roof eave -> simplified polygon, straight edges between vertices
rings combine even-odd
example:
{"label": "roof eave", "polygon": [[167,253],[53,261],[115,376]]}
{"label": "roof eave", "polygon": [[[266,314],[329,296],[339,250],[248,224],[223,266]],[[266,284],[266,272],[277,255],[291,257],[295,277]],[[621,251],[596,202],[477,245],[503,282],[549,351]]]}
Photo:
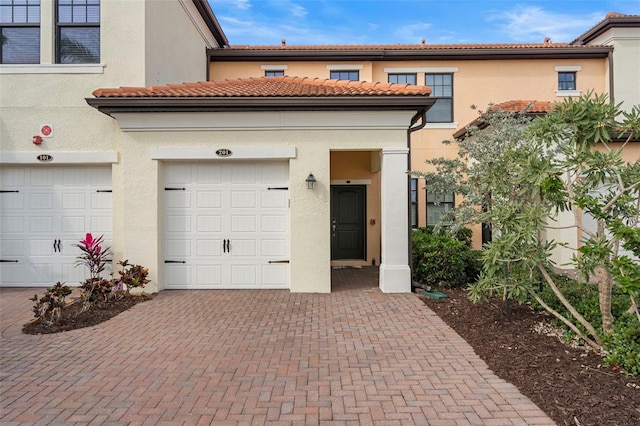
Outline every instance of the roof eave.
{"label": "roof eave", "polygon": [[324,50],[310,49],[275,49],[271,50],[246,48],[240,49],[227,48],[223,49],[208,49],[209,61],[251,61],[268,60],[272,61],[285,60],[307,61],[340,60],[346,61],[361,60],[393,61],[400,60],[479,60],[502,59],[525,59],[592,58],[603,58],[613,51],[613,47],[607,46],[589,46],[587,47],[575,47],[553,48],[546,47],[532,48],[432,49],[427,48],[410,50],[404,49],[388,49],[384,48],[376,49],[328,49]]}
{"label": "roof eave", "polygon": [[227,112],[244,111],[249,112],[272,111],[366,111],[404,110],[413,111],[420,111],[427,110],[435,103],[436,99],[422,96],[390,96],[313,97],[226,97],[206,98],[172,97],[140,98],[136,97],[86,98],[86,102],[104,114],[142,112]]}
{"label": "roof eave", "polygon": [[629,16],[625,17],[614,17],[605,19],[570,43],[574,45],[584,45],[589,43],[607,31],[613,28],[636,28],[640,27],[640,16]]}
{"label": "roof eave", "polygon": [[200,14],[220,47],[229,46],[229,42],[220,25],[216,17],[207,0],[192,0],[196,8]]}

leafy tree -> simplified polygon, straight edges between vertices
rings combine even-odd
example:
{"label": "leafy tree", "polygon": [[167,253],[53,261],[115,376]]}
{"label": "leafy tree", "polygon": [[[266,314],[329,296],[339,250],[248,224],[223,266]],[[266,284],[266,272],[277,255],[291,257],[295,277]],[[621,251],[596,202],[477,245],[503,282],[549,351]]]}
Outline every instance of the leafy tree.
{"label": "leafy tree", "polygon": [[[551,258],[553,250],[568,243],[546,237],[549,230],[581,227],[580,214],[590,214],[597,222],[596,232],[582,228],[583,242],[574,255],[571,264],[580,274],[584,285],[597,281],[603,331],[613,331],[613,317],[611,313],[611,291],[614,281],[630,296],[633,310],[640,294],[640,273],[637,262],[618,253],[621,243],[628,250],[638,249],[639,238],[637,226],[640,209],[640,160],[626,164],[622,158],[622,150],[630,140],[640,136],[640,108],[636,107],[627,113],[603,96],[589,94],[576,100],[570,99],[558,104],[544,116],[533,119],[532,114],[504,112],[490,106],[468,130],[467,137],[459,143],[458,159],[441,158],[428,161],[434,170],[430,172],[411,172],[416,176],[424,177],[433,191],[453,190],[466,199],[443,219],[454,223],[452,230],[473,223],[490,223],[494,240],[486,245],[483,256],[483,272],[478,282],[470,287],[470,297],[476,301],[499,291],[506,298],[522,301],[533,298],[593,347],[602,347],[602,342],[595,327],[580,314],[564,296],[554,281]],[[542,301],[537,290],[541,280],[548,285],[572,316],[573,320],[560,314]],[[621,148],[613,148],[612,141],[624,139]],[[574,218],[567,226],[567,216]]]}

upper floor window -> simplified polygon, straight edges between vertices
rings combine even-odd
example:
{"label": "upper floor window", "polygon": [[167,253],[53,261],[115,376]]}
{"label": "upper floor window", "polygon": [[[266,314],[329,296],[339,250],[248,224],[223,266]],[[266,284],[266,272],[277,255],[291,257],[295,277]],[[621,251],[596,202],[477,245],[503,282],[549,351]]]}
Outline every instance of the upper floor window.
{"label": "upper floor window", "polygon": [[100,63],[100,0],[58,0],[56,10],[57,14],[56,27],[57,40],[56,47],[56,62],[62,64],[87,63]]}
{"label": "upper floor window", "polygon": [[36,64],[40,63],[40,0],[0,0],[0,63],[5,64]]}
{"label": "upper floor window", "polygon": [[558,72],[558,91],[569,90],[576,90],[576,72]]}
{"label": "upper floor window", "polygon": [[455,198],[453,191],[442,193],[437,193],[427,190],[427,201],[426,205],[427,215],[427,225],[436,225],[440,220],[443,214],[453,209]]}
{"label": "upper floor window", "polygon": [[404,84],[417,85],[417,76],[415,73],[403,74],[388,74],[388,83],[400,84]]}
{"label": "upper floor window", "polygon": [[330,70],[330,79],[335,80],[346,80],[359,81],[359,70]]}
{"label": "upper floor window", "polygon": [[432,89],[431,96],[438,98],[434,105],[427,111],[426,119],[430,123],[448,123],[453,121],[453,74],[449,73],[427,73],[425,76],[425,84]]}
{"label": "upper floor window", "polygon": [[285,75],[285,74],[284,70],[265,70],[265,77],[280,77]]}

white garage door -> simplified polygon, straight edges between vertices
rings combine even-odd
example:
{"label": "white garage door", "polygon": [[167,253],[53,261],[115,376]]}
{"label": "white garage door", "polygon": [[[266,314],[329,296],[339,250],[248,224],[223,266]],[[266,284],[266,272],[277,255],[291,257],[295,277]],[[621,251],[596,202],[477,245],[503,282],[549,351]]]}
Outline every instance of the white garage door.
{"label": "white garage door", "polygon": [[165,197],[164,228],[165,274],[166,288],[172,289],[227,288],[289,288],[289,252],[288,163],[284,162],[197,162],[191,163],[167,163],[164,172]]}
{"label": "white garage door", "polygon": [[106,245],[110,245],[112,228],[111,170],[109,166],[75,167],[42,166],[34,167],[18,167],[2,166],[0,173],[0,286],[31,286],[48,287],[60,281],[69,285],[78,285],[86,276],[86,268],[73,266],[80,249],[73,246],[89,232],[105,236]]}

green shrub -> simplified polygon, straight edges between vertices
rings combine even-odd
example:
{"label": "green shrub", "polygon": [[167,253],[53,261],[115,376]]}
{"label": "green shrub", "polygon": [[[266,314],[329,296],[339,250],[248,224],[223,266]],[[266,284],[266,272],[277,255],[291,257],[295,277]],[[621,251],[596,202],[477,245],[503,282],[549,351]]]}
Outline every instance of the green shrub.
{"label": "green shrub", "polygon": [[72,293],[72,291],[70,287],[58,281],[55,285],[47,289],[43,297],[39,298],[37,294],[30,299],[37,303],[33,306],[33,310],[35,317],[40,319],[49,324],[57,324],[60,320],[62,308],[66,305],[65,297]]}
{"label": "green shrub", "polygon": [[466,232],[459,233],[464,241],[442,234],[434,234],[432,227],[418,229],[413,232],[412,242],[413,246],[413,256],[412,265],[413,280],[423,284],[448,288],[464,287],[479,274],[479,256],[470,249],[470,235]]}
{"label": "green shrub", "polygon": [[614,332],[610,334],[605,334],[602,336],[606,349],[609,353],[605,358],[605,362],[611,366],[616,366],[622,369],[630,376],[636,376],[640,375],[640,321],[633,315],[626,314],[616,320],[614,324]]}

